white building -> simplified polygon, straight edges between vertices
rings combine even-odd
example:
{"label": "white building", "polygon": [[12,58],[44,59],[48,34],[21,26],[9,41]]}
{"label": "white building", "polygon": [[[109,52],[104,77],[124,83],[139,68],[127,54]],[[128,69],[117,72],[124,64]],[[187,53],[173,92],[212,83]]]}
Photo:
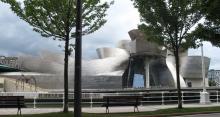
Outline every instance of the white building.
{"label": "white building", "polygon": [[210,81],[214,81],[218,87],[219,85],[220,87],[220,70],[216,70],[212,69],[210,70],[209,70],[208,74],[208,78]]}

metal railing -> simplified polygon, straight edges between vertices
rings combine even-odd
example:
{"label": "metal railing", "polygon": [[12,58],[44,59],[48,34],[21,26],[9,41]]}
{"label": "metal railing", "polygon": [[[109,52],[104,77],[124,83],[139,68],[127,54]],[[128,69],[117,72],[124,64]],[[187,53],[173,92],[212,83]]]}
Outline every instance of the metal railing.
{"label": "metal railing", "polygon": [[[178,99],[177,92],[175,91],[158,91],[154,92],[144,91],[138,91],[136,92],[83,92],[82,95],[82,105],[88,107],[97,107],[102,106],[103,102],[103,96],[110,95],[141,95],[143,96],[143,100],[141,101],[141,105],[161,105],[172,104],[176,104],[178,103]],[[64,98],[64,94],[62,93],[57,93],[37,92],[2,92],[1,91],[0,96],[25,96],[26,104],[30,107],[36,108],[37,107],[61,107],[63,106]],[[199,103],[200,101],[200,92],[198,91],[182,91],[182,103],[186,104],[189,103]],[[210,101],[212,102],[219,103],[220,99],[220,92],[217,90],[211,90],[210,92],[209,90],[210,96]],[[74,99],[74,95],[73,93],[69,93],[69,103],[71,107],[73,104]]]}

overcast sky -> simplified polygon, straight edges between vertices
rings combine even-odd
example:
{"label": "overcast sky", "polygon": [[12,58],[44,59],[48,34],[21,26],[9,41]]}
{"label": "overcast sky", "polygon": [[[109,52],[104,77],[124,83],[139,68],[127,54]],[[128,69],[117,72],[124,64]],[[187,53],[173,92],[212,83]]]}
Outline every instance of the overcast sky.
{"label": "overcast sky", "polygon": [[[32,31],[32,27],[25,22],[21,20],[12,12],[10,10],[8,5],[0,3],[0,55],[11,56],[15,56],[21,54],[28,54],[37,55],[43,51],[50,51],[60,53],[62,53],[62,49],[58,47],[60,41],[55,41],[51,39],[41,37],[37,32]],[[115,46],[119,40],[129,39],[128,31],[137,28],[137,24],[139,24],[139,15],[137,11],[133,6],[131,0],[115,0],[115,4],[108,10],[108,16],[105,18],[109,20],[101,29],[92,34],[83,37],[83,58],[86,59],[96,58],[96,48],[103,47],[115,47]],[[220,53],[219,55],[220,49],[217,48],[208,43],[204,43],[204,52],[205,56],[211,57],[211,68],[220,69]],[[200,48],[196,50],[189,49],[189,55],[200,55]]]}

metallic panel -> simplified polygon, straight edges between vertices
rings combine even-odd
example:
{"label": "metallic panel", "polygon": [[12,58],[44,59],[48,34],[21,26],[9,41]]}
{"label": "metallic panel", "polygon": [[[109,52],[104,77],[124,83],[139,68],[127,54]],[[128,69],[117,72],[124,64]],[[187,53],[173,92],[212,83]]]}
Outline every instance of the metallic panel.
{"label": "metallic panel", "polygon": [[101,59],[111,57],[117,57],[124,56],[124,55],[128,56],[128,54],[124,49],[116,48],[111,48],[106,47],[102,48],[99,48],[96,50],[99,58]]}
{"label": "metallic panel", "polygon": [[[181,64],[181,73],[184,78],[202,78],[202,67],[201,56],[189,56],[185,58],[184,59]],[[206,76],[207,76],[210,63],[210,58],[206,57],[204,57],[205,70],[206,72],[205,71]]]}

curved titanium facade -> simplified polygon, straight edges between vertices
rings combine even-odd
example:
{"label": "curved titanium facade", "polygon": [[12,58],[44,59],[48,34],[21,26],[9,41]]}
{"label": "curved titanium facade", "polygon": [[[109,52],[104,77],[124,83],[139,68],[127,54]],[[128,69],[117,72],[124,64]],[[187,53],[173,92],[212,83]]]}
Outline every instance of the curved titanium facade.
{"label": "curved titanium facade", "polygon": [[127,55],[129,54],[123,49],[117,48],[111,48],[105,47],[103,48],[99,48],[96,50],[99,58],[101,59],[111,57],[115,57]]}
{"label": "curved titanium facade", "polygon": [[133,30],[129,31],[129,33],[130,36],[132,41],[130,43],[130,53],[134,55],[138,55],[155,56],[165,56],[166,53],[167,52],[162,50],[162,46],[159,46],[158,44],[151,42],[147,41],[144,37],[142,33],[138,30]]}
{"label": "curved titanium facade", "polygon": [[172,76],[171,72],[167,66],[165,58],[160,58],[162,59],[157,59],[152,61],[150,64],[150,86],[153,87],[175,87],[175,83],[173,79],[172,80]]}
{"label": "curved titanium facade", "polygon": [[[134,85],[134,80],[136,75],[142,75],[144,79],[144,84],[143,82],[145,88],[175,88],[177,83],[176,82],[176,71],[175,60],[173,54],[167,50],[163,50],[161,46],[152,42],[145,40],[144,36],[139,30],[133,30],[129,32],[131,40],[123,40],[118,43],[117,48],[108,48],[110,47],[99,48],[96,50],[99,58],[91,60],[82,60],[82,87],[88,89],[107,89],[132,88]],[[34,75],[36,78],[38,86],[47,89],[63,89],[63,56],[55,54],[50,54],[46,53],[41,55],[40,57],[27,56],[22,58],[21,61],[25,70],[30,72],[49,73],[53,75]],[[181,67],[180,82],[182,88],[191,83],[193,87],[201,86],[202,82],[201,57],[199,56],[191,56],[187,57],[187,52],[180,52],[180,63]],[[74,58],[69,57],[69,85],[72,90],[74,81]],[[206,74],[207,74],[210,62],[209,58],[205,57]]]}
{"label": "curved titanium facade", "polygon": [[[181,73],[184,78],[202,78],[202,65],[201,56],[187,56],[189,57],[185,57],[181,65]],[[210,63],[210,58],[206,57],[204,57],[205,73],[206,77],[207,76]]]}
{"label": "curved titanium facade", "polygon": [[[166,87],[171,88],[176,87],[176,73],[175,62],[171,53],[169,55],[168,53],[169,51],[161,49],[163,48],[157,44],[153,42],[150,42],[146,40],[143,33],[142,33],[138,30],[132,30],[128,32],[130,36],[132,41],[130,42],[131,56],[132,60],[129,65],[125,72],[125,73],[129,74],[126,78],[126,76],[124,73],[123,78],[123,82],[124,82],[123,86],[131,87],[133,86],[134,74],[140,74],[144,76],[144,83],[146,88],[157,87]],[[180,74],[180,83],[181,87],[186,87],[186,84],[182,76]],[[188,52],[183,52],[185,53],[181,53],[181,56],[186,56]]]}
{"label": "curved titanium facade", "polygon": [[117,48],[123,49],[127,51],[128,52],[130,52],[130,40],[120,40],[117,44]]}

